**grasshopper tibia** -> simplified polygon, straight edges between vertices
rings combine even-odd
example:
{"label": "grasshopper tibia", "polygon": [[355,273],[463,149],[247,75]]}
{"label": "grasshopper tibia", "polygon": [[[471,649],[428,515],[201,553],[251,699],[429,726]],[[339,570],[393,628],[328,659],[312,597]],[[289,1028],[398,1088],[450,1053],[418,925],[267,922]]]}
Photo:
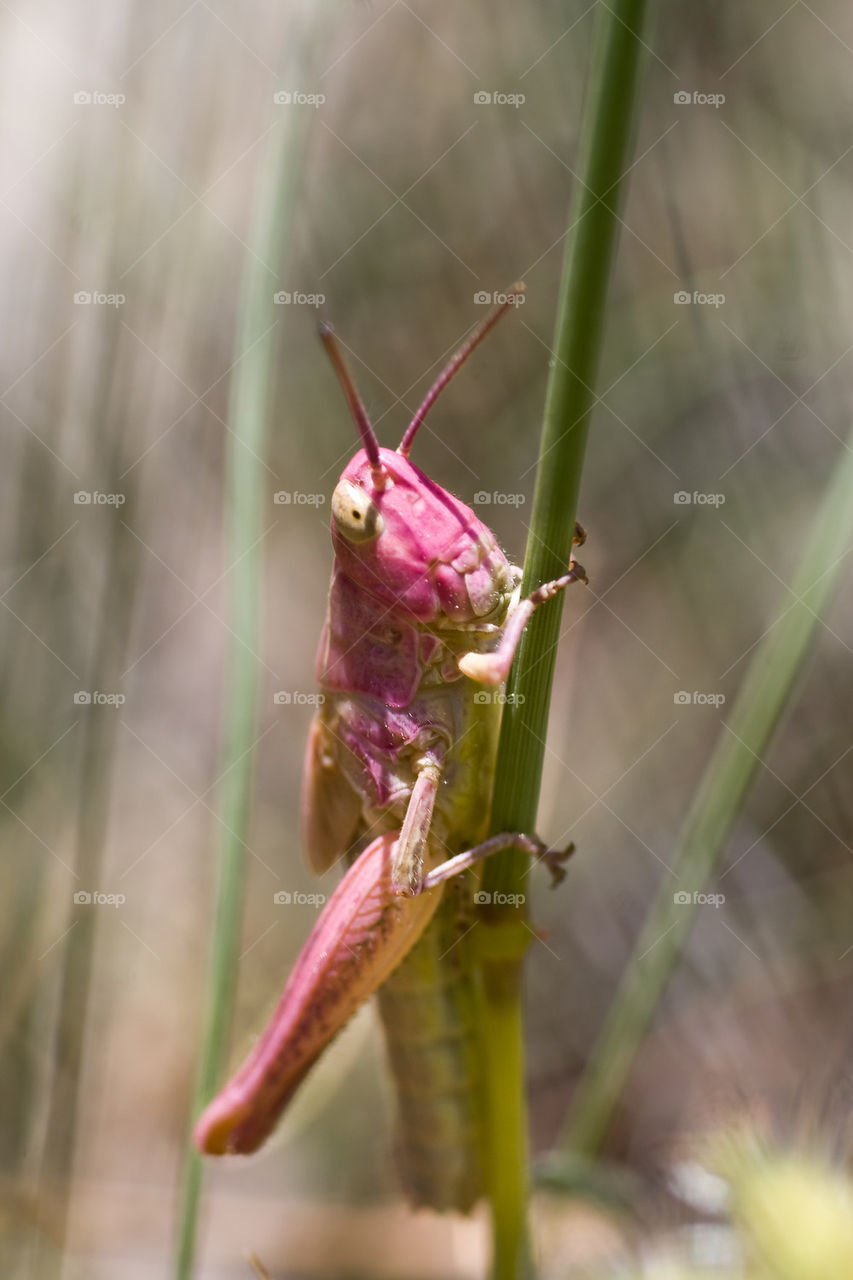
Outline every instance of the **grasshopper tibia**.
{"label": "grasshopper tibia", "polygon": [[540,838],[519,833],[504,832],[491,837],[470,849],[452,857],[429,872],[423,880],[423,890],[429,889],[451,878],[491,855],[505,849],[517,849],[527,853],[534,859],[546,863],[552,878],[552,887],[556,887],[565,877],[566,873],[563,864],[576,849],[573,841],[563,850],[550,850]]}

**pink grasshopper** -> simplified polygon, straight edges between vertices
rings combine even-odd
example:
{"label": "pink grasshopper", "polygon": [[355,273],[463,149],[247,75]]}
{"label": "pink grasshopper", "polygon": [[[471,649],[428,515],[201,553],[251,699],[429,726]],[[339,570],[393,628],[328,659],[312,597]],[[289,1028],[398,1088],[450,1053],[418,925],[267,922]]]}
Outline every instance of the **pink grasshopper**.
{"label": "pink grasshopper", "polygon": [[400,1103],[400,1165],[406,1192],[415,1205],[468,1211],[483,1192],[478,1053],[475,1031],[475,962],[471,937],[482,858],[512,846],[548,863],[555,884],[565,875],[561,864],[571,851],[549,851],[539,838],[509,831],[486,839],[500,703],[477,693],[477,685],[496,686],[506,679],[519,638],[534,609],[572,582],[587,578],[573,559],[566,574],[519,601],[520,570],[508,563],[490,531],[467,506],[429,479],[407,459],[417,431],[440,392],[524,287],[518,287],[475,329],[432,385],[395,451],[381,448],[330,329],[321,331],[364,445],[347,465],[332,495],[332,538],[336,556],[318,662],[318,679],[326,697],[311,726],[303,783],[303,830],[310,861],[319,873],[347,854],[350,866],[307,940],[267,1029],[239,1071],[205,1110],[195,1130],[195,1142],[206,1154],[249,1153],[260,1147],[311,1065],[360,1004],[376,990]]}

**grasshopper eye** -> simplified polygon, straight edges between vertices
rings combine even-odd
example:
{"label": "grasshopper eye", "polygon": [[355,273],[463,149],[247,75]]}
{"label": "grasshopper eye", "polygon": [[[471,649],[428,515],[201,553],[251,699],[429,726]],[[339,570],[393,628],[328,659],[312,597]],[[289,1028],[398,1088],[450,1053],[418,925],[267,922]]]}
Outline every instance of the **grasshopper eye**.
{"label": "grasshopper eye", "polygon": [[341,480],[334,490],[331,501],[331,511],[337,530],[349,541],[356,543],[368,541],[378,536],[384,528],[384,521],[380,511],[364,489],[348,480]]}

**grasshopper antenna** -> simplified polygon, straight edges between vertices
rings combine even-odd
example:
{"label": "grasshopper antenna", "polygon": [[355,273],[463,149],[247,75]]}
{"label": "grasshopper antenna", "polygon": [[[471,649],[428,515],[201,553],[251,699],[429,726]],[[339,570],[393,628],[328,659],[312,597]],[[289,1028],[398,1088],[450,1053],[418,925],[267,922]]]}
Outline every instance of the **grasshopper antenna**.
{"label": "grasshopper antenna", "polygon": [[378,490],[384,488],[387,474],[380,460],[379,444],[368,415],[343,358],[339,344],[330,325],[326,323],[320,323],[320,336],[343,390],[369,460],[375,486]]}
{"label": "grasshopper antenna", "polygon": [[415,435],[438,396],[476,348],[510,306],[515,305],[525,291],[525,285],[521,282],[514,284],[501,303],[492,310],[474,330],[451,358],[430,388],[405,432],[397,451],[404,457],[408,457]]}

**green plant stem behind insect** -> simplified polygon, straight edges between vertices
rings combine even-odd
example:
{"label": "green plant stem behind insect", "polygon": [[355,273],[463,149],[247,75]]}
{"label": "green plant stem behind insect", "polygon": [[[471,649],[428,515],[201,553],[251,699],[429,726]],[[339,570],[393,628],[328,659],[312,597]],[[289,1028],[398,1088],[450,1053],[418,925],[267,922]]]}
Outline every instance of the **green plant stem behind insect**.
{"label": "green plant stem behind insect", "polygon": [[[529,540],[521,595],[565,571],[570,558],[578,493],[604,329],[606,297],[619,231],[618,212],[627,183],[644,46],[641,39],[651,0],[618,0],[599,8],[584,116],[579,181],[571,208]],[[526,1270],[527,1138],[520,996],[522,956],[532,936],[522,909],[491,906],[483,909],[482,999],[487,1155],[493,1223],[493,1263],[496,1280],[514,1280]],[[550,698],[562,606],[559,599],[535,615],[522,638],[508,684],[509,699],[505,705],[496,771],[491,831],[535,829]],[[522,893],[529,866],[526,857],[507,851],[492,859],[485,869],[484,889],[492,893]]]}
{"label": "green plant stem behind insect", "polygon": [[646,921],[574,1101],[566,1136],[566,1146],[590,1154],[599,1146],[644,1035],[687,938],[696,908],[674,903],[672,883],[692,893],[703,890],[712,874],[772,735],[788,703],[796,679],[808,655],[818,623],[849,552],[853,535],[853,432],[846,444],[788,591],[782,602],[782,613],[755,650],[745,678],[686,817],[672,864],[677,880],[667,876]]}

